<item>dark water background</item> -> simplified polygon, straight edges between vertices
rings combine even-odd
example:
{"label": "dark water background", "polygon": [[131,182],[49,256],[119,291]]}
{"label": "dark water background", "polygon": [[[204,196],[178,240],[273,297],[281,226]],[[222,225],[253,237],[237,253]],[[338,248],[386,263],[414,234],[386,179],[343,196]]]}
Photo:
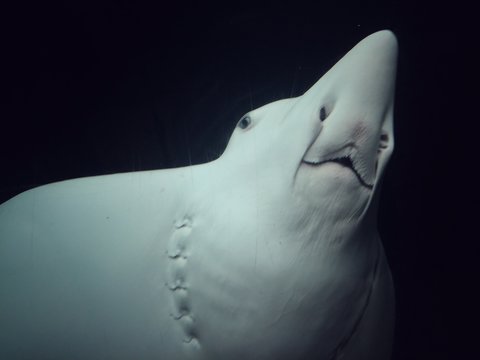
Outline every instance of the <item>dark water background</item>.
{"label": "dark water background", "polygon": [[478,326],[475,295],[479,281],[478,190],[478,160],[474,151],[477,135],[479,85],[474,81],[474,54],[479,48],[470,11],[460,1],[444,5],[395,1],[346,3],[270,2],[261,6],[235,1],[219,6],[200,2],[171,4],[141,5],[132,1],[70,1],[50,3],[37,2],[4,7],[0,13],[0,102],[0,202],[32,187],[59,180],[94,175],[182,166],[209,161],[220,155],[236,122],[245,112],[277,99],[300,95],[356,43],[370,33],[387,28],[396,32],[400,46],[395,118],[395,152],[386,175],[380,212],[380,229],[395,280],[397,296],[397,322],[394,359],[477,359]]}

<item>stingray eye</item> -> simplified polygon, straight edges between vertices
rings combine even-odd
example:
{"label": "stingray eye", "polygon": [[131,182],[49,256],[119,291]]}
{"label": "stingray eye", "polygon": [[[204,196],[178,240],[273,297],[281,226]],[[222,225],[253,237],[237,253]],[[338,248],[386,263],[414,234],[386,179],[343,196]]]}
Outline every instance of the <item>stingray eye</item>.
{"label": "stingray eye", "polygon": [[237,125],[238,127],[242,129],[246,129],[251,123],[251,118],[249,116],[245,116],[241,118]]}
{"label": "stingray eye", "polygon": [[322,121],[324,121],[327,117],[327,112],[325,106],[323,106],[320,110],[320,114],[319,114],[321,122]]}

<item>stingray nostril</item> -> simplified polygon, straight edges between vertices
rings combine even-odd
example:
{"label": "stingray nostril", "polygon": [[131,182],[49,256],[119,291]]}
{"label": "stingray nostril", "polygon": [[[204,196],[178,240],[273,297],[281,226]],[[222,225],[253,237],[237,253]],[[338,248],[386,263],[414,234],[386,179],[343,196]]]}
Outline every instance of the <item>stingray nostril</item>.
{"label": "stingray nostril", "polygon": [[328,117],[327,112],[325,106],[321,106],[323,107],[320,110],[320,120],[323,121]]}
{"label": "stingray nostril", "polygon": [[387,133],[382,133],[380,137],[380,143],[379,145],[380,149],[384,149],[388,147],[389,137]]}

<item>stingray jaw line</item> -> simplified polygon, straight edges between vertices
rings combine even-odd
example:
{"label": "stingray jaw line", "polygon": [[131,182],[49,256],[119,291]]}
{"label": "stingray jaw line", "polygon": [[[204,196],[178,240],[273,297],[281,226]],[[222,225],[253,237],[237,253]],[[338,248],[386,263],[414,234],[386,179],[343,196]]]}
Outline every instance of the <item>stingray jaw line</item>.
{"label": "stingray jaw line", "polygon": [[354,174],[357,178],[361,185],[370,190],[373,190],[375,184],[370,184],[366,182],[355,167],[354,163],[352,159],[349,155],[345,155],[347,156],[338,157],[320,161],[315,162],[303,159],[302,163],[310,166],[317,167],[327,163],[335,163],[341,166],[349,168]]}

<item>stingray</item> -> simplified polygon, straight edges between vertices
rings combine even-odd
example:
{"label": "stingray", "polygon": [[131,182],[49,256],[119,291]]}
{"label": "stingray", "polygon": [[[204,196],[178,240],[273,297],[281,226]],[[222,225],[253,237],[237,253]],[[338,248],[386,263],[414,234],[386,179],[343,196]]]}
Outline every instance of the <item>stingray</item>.
{"label": "stingray", "polygon": [[239,121],[223,154],[217,160],[204,164],[178,168],[89,177],[50,184],[21,193],[0,206],[0,359],[13,359],[388,359],[391,351],[394,322],[394,295],[391,275],[377,229],[378,194],[382,175],[393,149],[393,111],[397,50],[397,40],[389,30],[377,32],[362,40],[300,97],[276,101],[245,114]]}

